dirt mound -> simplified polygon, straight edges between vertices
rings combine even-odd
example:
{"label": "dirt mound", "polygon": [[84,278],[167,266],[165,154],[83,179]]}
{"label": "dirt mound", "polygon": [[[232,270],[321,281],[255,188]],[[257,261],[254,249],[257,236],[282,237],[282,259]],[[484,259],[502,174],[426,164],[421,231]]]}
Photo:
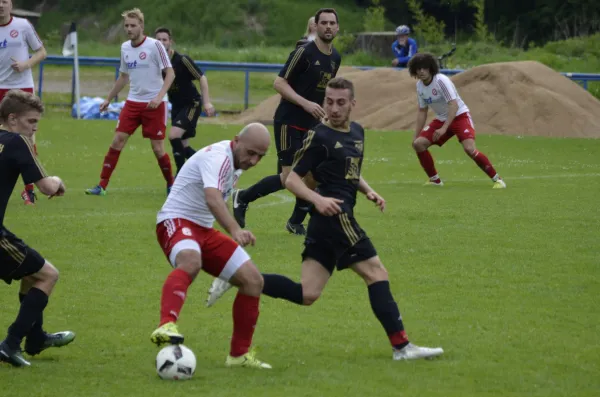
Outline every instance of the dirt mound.
{"label": "dirt mound", "polygon": [[[600,102],[576,83],[538,62],[520,62],[498,63],[476,67],[452,77],[461,96],[471,111],[478,132],[494,134],[551,136],[556,137],[589,137],[600,138]],[[417,106],[415,82],[405,70],[377,69],[366,71],[346,67],[341,69],[339,75],[351,79],[355,85],[358,103],[352,117],[366,128],[382,130],[409,130],[414,128]],[[277,95],[268,99],[255,108],[243,113],[235,122],[270,121],[281,98]]]}

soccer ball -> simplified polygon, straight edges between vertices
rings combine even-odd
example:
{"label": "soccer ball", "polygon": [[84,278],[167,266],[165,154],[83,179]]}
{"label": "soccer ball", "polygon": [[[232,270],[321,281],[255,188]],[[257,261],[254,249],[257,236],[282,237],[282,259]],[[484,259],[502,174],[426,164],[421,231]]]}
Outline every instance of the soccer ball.
{"label": "soccer ball", "polygon": [[184,380],[191,379],[195,371],[196,365],[196,358],[194,354],[190,349],[183,345],[171,345],[161,349],[156,358],[156,370],[160,378],[167,380]]}

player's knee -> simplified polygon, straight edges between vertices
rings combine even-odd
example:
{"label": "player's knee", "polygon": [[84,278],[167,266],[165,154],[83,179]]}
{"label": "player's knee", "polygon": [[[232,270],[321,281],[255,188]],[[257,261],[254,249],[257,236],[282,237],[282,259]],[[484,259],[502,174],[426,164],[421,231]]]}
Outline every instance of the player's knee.
{"label": "player's knee", "polygon": [[50,286],[54,286],[58,282],[59,278],[59,272],[50,262],[46,262],[42,268],[40,272],[40,277],[37,278],[44,283]]}
{"label": "player's knee", "polygon": [[160,158],[159,159],[163,157],[165,153],[165,151],[163,147],[159,147],[153,146],[152,149],[156,158]]}
{"label": "player's knee", "polygon": [[466,146],[463,148],[465,152],[468,156],[472,158],[475,157],[477,151],[476,151],[475,147],[467,146]]}
{"label": "player's knee", "polygon": [[176,261],[176,267],[184,271],[193,278],[197,276],[201,269],[202,264],[201,257],[200,253],[192,250],[183,250],[177,254]]}
{"label": "player's knee", "polygon": [[262,292],[264,285],[264,280],[262,275],[251,261],[248,261],[243,264],[234,276],[233,284],[238,285],[241,292],[247,295],[254,296],[259,296]]}
{"label": "player's knee", "polygon": [[116,150],[121,151],[124,147],[127,141],[127,139],[126,135],[122,134],[118,133],[120,134],[116,134],[111,145],[112,148]]}
{"label": "player's knee", "polygon": [[413,141],[412,145],[413,149],[417,152],[422,152],[426,150],[428,146],[427,142],[421,139],[417,139]]}
{"label": "player's knee", "polygon": [[307,306],[311,306],[312,305],[318,300],[321,294],[321,291],[314,290],[308,289],[303,289],[303,305]]}

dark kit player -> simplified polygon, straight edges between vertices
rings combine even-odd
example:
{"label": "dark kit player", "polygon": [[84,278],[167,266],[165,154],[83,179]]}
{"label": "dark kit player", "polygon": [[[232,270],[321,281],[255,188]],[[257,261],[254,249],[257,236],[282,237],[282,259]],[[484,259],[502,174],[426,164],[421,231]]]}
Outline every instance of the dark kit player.
{"label": "dark kit player", "polygon": [[[326,114],[322,107],[327,83],[336,76],[341,62],[341,57],[332,44],[339,29],[338,16],[334,9],[327,8],[318,10],[315,16],[315,22],[317,26],[317,36],[314,41],[296,48],[290,55],[274,84],[276,91],[283,96],[274,116],[274,132],[278,158],[278,174],[267,177],[247,189],[235,191],[232,197],[234,215],[241,227],[245,227],[245,216],[249,204],[259,198],[283,189],[286,179],[290,172],[295,153],[301,148],[308,131],[321,121]],[[311,205],[302,199],[297,199],[293,213],[286,225],[286,229],[292,234],[303,235],[307,232],[302,224]],[[310,187],[314,189],[314,181],[308,176],[305,181]]]}

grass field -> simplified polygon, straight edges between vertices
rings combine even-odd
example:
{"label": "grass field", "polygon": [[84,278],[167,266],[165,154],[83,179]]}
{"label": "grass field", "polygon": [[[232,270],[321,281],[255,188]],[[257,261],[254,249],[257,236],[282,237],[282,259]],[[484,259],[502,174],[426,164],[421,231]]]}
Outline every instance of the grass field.
{"label": "grass field", "polygon": [[[76,121],[51,114],[41,125],[38,140],[40,156],[49,173],[63,177],[69,190],[64,198],[41,201],[33,208],[23,206],[15,190],[4,224],[38,250],[61,270],[61,278],[45,313],[47,330],[73,329],[78,339],[66,348],[48,351],[32,360],[32,368],[19,370],[0,365],[1,395],[70,396],[402,396],[598,396],[600,392],[600,366],[598,293],[600,289],[599,248],[600,140],[489,136],[481,134],[478,139],[479,149],[487,154],[508,183],[506,191],[491,190],[491,183],[462,151],[456,140],[432,152],[447,186],[440,189],[422,187],[426,178],[410,148],[410,133],[368,132],[364,176],[388,201],[388,210],[382,215],[362,198],[357,210],[358,218],[371,237],[389,271],[393,293],[399,303],[410,338],[417,344],[445,347],[446,355],[435,361],[393,362],[387,340],[370,309],[366,289],[360,280],[350,272],[335,273],[319,303],[308,309],[264,297],[255,339],[260,357],[274,366],[273,371],[229,370],[223,367],[232,327],[230,309],[234,294],[227,295],[211,310],[204,307],[205,292],[212,280],[202,274],[191,289],[179,323],[189,347],[195,351],[199,363],[193,381],[174,383],[159,380],[153,369],[157,350],[148,339],[158,322],[160,289],[170,268],[155,239],[155,215],[165,199],[164,183],[148,143],[134,135],[124,152],[105,198],[84,196],[84,189],[97,183],[101,163],[112,136],[114,121]],[[261,270],[299,277],[302,240],[286,233],[283,226],[291,210],[291,196],[281,191],[252,205],[247,220],[258,241],[249,251]],[[239,128],[231,126],[202,126],[193,144],[198,147],[233,136]],[[0,294],[2,331],[11,323],[18,307],[17,286],[13,284]],[[241,178],[244,187],[276,170],[273,151],[259,165]]]}

